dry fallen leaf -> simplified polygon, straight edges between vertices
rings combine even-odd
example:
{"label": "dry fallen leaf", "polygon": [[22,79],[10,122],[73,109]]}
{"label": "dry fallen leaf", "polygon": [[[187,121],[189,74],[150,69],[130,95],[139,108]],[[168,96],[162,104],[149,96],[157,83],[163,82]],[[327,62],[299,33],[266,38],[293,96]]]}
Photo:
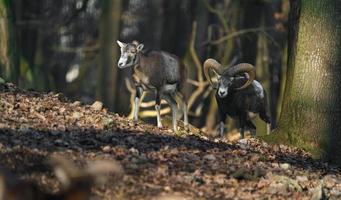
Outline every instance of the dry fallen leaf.
{"label": "dry fallen leaf", "polygon": [[[0,166],[8,168],[22,178],[36,183],[45,191],[56,192],[60,190],[60,185],[44,162],[45,158],[51,155],[58,155],[74,161],[79,166],[83,166],[87,163],[96,160],[115,159],[121,166],[125,173],[119,176],[110,173],[106,176],[108,180],[107,184],[92,188],[92,194],[95,199],[147,199],[166,198],[165,194],[172,198],[201,199],[235,199],[239,198],[248,199],[310,199],[314,196],[320,197],[320,190],[325,192],[322,194],[331,199],[341,199],[341,174],[339,169],[318,161],[314,161],[307,152],[300,149],[281,145],[270,145],[256,139],[248,139],[239,141],[228,141],[224,139],[215,139],[203,134],[201,130],[191,127],[191,132],[181,131],[182,135],[177,136],[166,128],[162,129],[142,122],[136,123],[120,115],[111,113],[101,106],[84,105],[80,102],[69,103],[62,94],[40,93],[22,90],[11,84],[0,84]],[[239,134],[235,133],[233,137],[237,138]],[[319,185],[322,180],[322,190]]]}

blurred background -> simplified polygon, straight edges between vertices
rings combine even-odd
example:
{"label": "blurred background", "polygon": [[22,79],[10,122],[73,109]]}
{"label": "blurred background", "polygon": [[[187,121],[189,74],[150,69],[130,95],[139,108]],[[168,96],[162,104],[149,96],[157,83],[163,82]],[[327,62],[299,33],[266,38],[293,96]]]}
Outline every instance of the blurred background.
{"label": "blurred background", "polygon": [[[64,93],[70,99],[90,103],[96,100],[102,101],[109,110],[127,116],[131,115],[131,105],[135,92],[131,84],[130,69],[118,70],[117,63],[120,53],[116,40],[127,42],[135,40],[145,44],[145,48],[168,51],[180,57],[187,66],[189,76],[186,89],[189,95],[190,123],[213,133],[218,122],[217,107],[214,97],[214,93],[203,76],[202,64],[205,59],[211,57],[216,59],[227,66],[241,62],[247,62],[255,65],[257,70],[257,78],[264,86],[268,94],[273,128],[280,111],[281,96],[285,79],[287,32],[288,0],[57,0],[0,0],[0,76],[7,81],[15,83],[22,88],[48,92],[51,91]],[[153,95],[146,94],[142,102],[140,116],[145,121],[155,123]],[[256,120],[258,130],[264,130],[264,125]],[[165,103],[162,113],[167,114],[170,110]],[[231,122],[227,124],[230,130],[236,125]]]}

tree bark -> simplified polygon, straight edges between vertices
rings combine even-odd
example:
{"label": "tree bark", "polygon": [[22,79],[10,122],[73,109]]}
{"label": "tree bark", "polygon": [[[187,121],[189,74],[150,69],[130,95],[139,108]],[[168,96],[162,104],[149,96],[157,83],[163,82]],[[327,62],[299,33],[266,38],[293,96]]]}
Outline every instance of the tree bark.
{"label": "tree bark", "polygon": [[112,34],[112,28],[111,24],[112,16],[111,18],[112,1],[110,0],[103,0],[101,3],[101,7],[100,28],[99,26],[100,34],[100,38],[99,38],[101,49],[99,58],[99,62],[97,74],[97,82],[96,97],[97,99],[102,101],[106,106],[107,104],[107,95],[108,95],[106,91],[107,83],[108,79],[107,74],[110,63],[108,57],[111,51],[111,49],[108,45],[108,43]]}
{"label": "tree bark", "polygon": [[97,88],[97,92],[96,96],[106,105],[112,110],[115,111],[116,99],[117,95],[116,94],[117,68],[114,64],[113,61],[118,59],[118,50],[115,42],[118,38],[119,31],[119,27],[121,4],[121,0],[103,0],[101,3],[102,9],[102,13],[100,21],[100,43],[101,47],[100,58],[100,62],[98,74]]}
{"label": "tree bark", "polygon": [[0,71],[0,75],[7,79],[17,84],[19,75],[18,56],[16,53],[17,48],[16,44],[14,26],[14,18],[10,9],[11,5],[11,1],[0,1]]}
{"label": "tree bark", "polygon": [[9,76],[10,68],[10,60],[8,56],[8,42],[9,38],[8,27],[7,23],[8,23],[7,15],[7,11],[6,6],[4,1],[0,1],[0,62],[1,76],[3,76],[3,78],[7,78]]}
{"label": "tree bark", "polygon": [[191,7],[191,1],[187,0],[175,0],[169,1],[165,0],[167,1],[163,1],[164,12],[163,17],[163,23],[161,41],[162,42],[161,49],[172,53],[180,57],[184,57],[185,53],[187,47],[191,30],[191,14],[189,11]]}
{"label": "tree bark", "polygon": [[116,95],[118,90],[117,85],[118,67],[117,69],[115,61],[118,60],[120,52],[118,47],[115,43],[116,40],[118,40],[120,31],[120,20],[122,5],[122,1],[120,0],[114,0],[113,4],[112,19],[113,32],[112,37],[114,44],[109,42],[113,49],[112,56],[108,58],[112,60],[111,61],[109,68],[110,73],[108,75],[110,76],[109,83],[110,87],[109,85],[107,92],[109,93],[108,99],[109,103],[109,107],[115,112],[117,111],[117,101],[118,95]]}
{"label": "tree bark", "polygon": [[311,151],[315,156],[329,160],[341,164],[341,83],[340,79],[341,65],[341,2],[332,0],[319,1],[305,0],[298,1],[292,0],[291,4],[290,19],[288,63],[286,89],[284,95],[282,112],[278,126],[278,128],[273,135],[274,139],[282,141],[285,139],[290,143]]}
{"label": "tree bark", "polygon": [[270,74],[270,91],[268,96],[270,100],[271,125],[274,129],[277,123],[279,98],[281,89],[281,83],[282,75],[281,73],[282,69],[282,65],[283,51],[285,44],[286,40],[284,32],[279,26],[281,25],[281,21],[274,16],[277,14],[281,14],[282,0],[276,0],[266,4],[265,11],[264,20],[265,18],[266,27],[272,27],[274,28],[267,31],[272,40],[268,39],[267,41],[268,53],[268,66]]}
{"label": "tree bark", "polygon": [[[264,3],[260,1],[254,0],[256,1],[242,1],[241,5],[242,9],[241,16],[240,15],[241,21],[241,29],[259,28],[260,26],[263,10],[264,12]],[[250,63],[254,65],[256,64],[257,53],[258,35],[257,33],[251,33],[240,36],[241,40],[242,57],[240,59],[241,62],[246,62]]]}

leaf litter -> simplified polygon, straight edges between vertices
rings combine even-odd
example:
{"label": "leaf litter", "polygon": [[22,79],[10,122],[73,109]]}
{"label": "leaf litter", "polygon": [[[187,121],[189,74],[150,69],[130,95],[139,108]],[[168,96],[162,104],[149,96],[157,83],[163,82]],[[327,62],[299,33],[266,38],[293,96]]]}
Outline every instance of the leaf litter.
{"label": "leaf litter", "polygon": [[79,166],[83,166],[87,163],[103,159],[114,159],[121,165],[124,172],[120,177],[112,175],[105,184],[93,186],[91,199],[251,199],[341,199],[341,174],[339,168],[320,161],[313,160],[308,153],[300,149],[281,145],[271,145],[256,139],[247,139],[231,142],[224,139],[218,139],[210,138],[192,126],[189,133],[182,131],[177,136],[166,128],[160,129],[152,125],[142,123],[136,123],[122,116],[108,112],[103,106],[101,102],[96,102],[92,105],[82,105],[80,101],[70,102],[62,94],[44,93],[22,90],[9,83],[0,83],[0,167],[8,169],[23,179],[35,182],[47,192],[56,192],[60,190],[60,185],[46,161],[50,156],[62,156],[73,161]]}

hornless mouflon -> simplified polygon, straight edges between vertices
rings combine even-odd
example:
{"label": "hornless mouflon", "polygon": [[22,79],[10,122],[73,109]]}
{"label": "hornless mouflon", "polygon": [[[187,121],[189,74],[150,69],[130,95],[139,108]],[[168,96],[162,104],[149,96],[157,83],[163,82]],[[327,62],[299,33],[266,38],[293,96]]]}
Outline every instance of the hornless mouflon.
{"label": "hornless mouflon", "polygon": [[186,81],[186,69],[184,64],[175,55],[162,51],[150,51],[146,53],[143,52],[144,45],[136,41],[129,43],[125,43],[118,41],[117,42],[121,50],[121,55],[117,66],[122,69],[125,68],[132,67],[132,76],[136,89],[134,120],[138,122],[139,104],[143,91],[150,90],[155,91],[156,98],[156,103],[155,107],[157,114],[157,126],[162,127],[160,112],[161,98],[166,100],[172,110],[172,125],[175,132],[177,131],[177,105],[176,96],[181,102],[181,107],[183,110],[185,127],[189,126],[188,125],[187,106],[186,99],[183,92],[182,92],[184,84]]}

